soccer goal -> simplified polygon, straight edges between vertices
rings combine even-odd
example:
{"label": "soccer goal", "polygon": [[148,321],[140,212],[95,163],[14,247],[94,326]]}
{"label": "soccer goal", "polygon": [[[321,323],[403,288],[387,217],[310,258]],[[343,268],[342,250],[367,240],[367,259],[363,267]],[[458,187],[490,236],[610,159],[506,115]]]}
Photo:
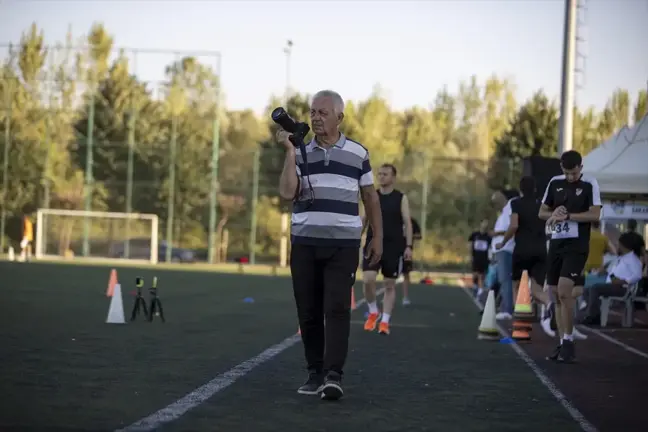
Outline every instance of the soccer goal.
{"label": "soccer goal", "polygon": [[149,214],[50,209],[38,209],[36,222],[35,255],[36,259],[77,258],[95,260],[105,260],[124,259],[150,262],[154,264],[158,262],[158,215]]}

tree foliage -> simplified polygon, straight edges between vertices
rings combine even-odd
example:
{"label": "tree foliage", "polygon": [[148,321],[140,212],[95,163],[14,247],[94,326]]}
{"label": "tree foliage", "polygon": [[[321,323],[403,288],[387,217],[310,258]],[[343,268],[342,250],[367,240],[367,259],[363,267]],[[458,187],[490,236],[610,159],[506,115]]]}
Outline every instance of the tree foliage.
{"label": "tree foliage", "polygon": [[[69,35],[63,43],[47,48],[42,31],[32,24],[0,66],[0,149],[8,151],[7,190],[0,200],[9,217],[39,207],[82,209],[88,195],[93,210],[127,211],[129,164],[132,160],[132,212],[155,213],[161,218],[160,233],[163,237],[171,198],[174,212],[174,245],[206,247],[210,203],[212,154],[218,142],[217,236],[220,240],[228,233],[230,254],[248,253],[255,153],[260,152],[259,191],[256,252],[261,256],[276,255],[279,242],[281,213],[289,210],[290,204],[278,198],[277,183],[285,155],[273,140],[277,125],[268,120],[271,109],[282,104],[276,97],[271,99],[262,118],[249,111],[231,111],[222,106],[222,90],[217,72],[191,55],[175,59],[164,68],[164,81],[156,84],[140,79],[126,52],[116,49],[112,35],[100,24],[95,24],[80,44]],[[389,161],[399,168],[399,187],[408,193],[415,218],[425,221],[426,245],[422,250],[425,259],[446,262],[462,260],[462,250],[447,245],[465,243],[466,234],[489,212],[490,189],[515,185],[523,158],[532,155],[554,155],[558,139],[558,106],[540,90],[525,102],[516,99],[513,81],[490,75],[483,83],[474,76],[458,85],[456,92],[445,86],[432,96],[430,107],[413,107],[401,112],[393,110],[378,87],[365,101],[347,101],[343,132],[369,149],[374,167]],[[637,122],[648,112],[645,90],[633,97],[625,90],[617,89],[601,112],[591,107],[578,107],[574,114],[574,147],[586,154],[625,124],[631,113]],[[294,93],[283,105],[295,120],[308,121],[310,94]],[[86,184],[87,160],[91,160],[91,182]],[[72,46],[88,46],[83,51]]]}

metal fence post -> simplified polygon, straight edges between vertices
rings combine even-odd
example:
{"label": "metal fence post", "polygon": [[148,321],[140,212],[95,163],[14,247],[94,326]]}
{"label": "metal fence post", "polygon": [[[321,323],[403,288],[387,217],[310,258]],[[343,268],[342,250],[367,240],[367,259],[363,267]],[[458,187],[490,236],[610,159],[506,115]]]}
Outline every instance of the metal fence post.
{"label": "metal fence post", "polygon": [[9,166],[9,152],[11,144],[11,124],[12,104],[11,93],[8,89],[8,82],[5,89],[6,101],[6,109],[4,126],[5,132],[4,136],[5,138],[3,156],[3,179],[2,188],[3,194],[2,194],[4,202],[2,206],[0,218],[0,253],[4,252],[5,244],[6,209],[8,200],[7,197],[8,190]]}
{"label": "metal fence post", "polygon": [[166,232],[166,251],[165,262],[171,262],[172,256],[173,235],[174,215],[175,189],[175,179],[176,157],[177,124],[178,120],[177,115],[174,113],[172,118],[171,125],[172,130],[171,135],[169,155],[169,187]]}
{"label": "metal fence post", "polygon": [[[128,121],[128,148],[127,171],[126,198],[126,213],[128,214],[132,213],[133,178],[134,160],[135,133],[136,112],[134,108],[133,97],[131,94],[130,111]],[[128,259],[130,256],[130,228],[131,220],[129,217],[126,221],[126,237],[124,247],[124,257]]]}
{"label": "metal fence post", "polygon": [[[86,155],[85,178],[85,211],[90,211],[91,209],[93,190],[93,141],[94,127],[95,105],[95,89],[93,88],[90,95],[90,102],[88,119],[87,124],[88,133],[87,136]],[[90,252],[89,242],[90,228],[90,220],[88,216],[84,216],[83,243],[83,248],[82,253],[84,257],[88,256]]]}
{"label": "metal fence post", "polygon": [[429,188],[429,156],[425,154],[424,159],[424,177],[422,186],[421,209],[421,248],[423,252],[425,249],[425,244],[427,236],[426,234],[427,228],[427,217],[428,211],[427,211]]}
{"label": "metal fence post", "polygon": [[210,203],[208,245],[208,261],[210,264],[214,262],[216,237],[215,239],[217,215],[218,208],[217,195],[219,185],[218,180],[218,170],[220,147],[219,149],[220,129],[220,124],[219,120],[220,114],[220,98],[219,98],[213,125],[212,151],[211,172]]}
{"label": "metal fence post", "polygon": [[259,182],[260,160],[261,151],[260,147],[257,147],[254,155],[253,170],[251,212],[250,228],[249,247],[249,252],[250,256],[249,260],[250,264],[255,264],[255,257],[257,226],[257,207],[259,191]]}

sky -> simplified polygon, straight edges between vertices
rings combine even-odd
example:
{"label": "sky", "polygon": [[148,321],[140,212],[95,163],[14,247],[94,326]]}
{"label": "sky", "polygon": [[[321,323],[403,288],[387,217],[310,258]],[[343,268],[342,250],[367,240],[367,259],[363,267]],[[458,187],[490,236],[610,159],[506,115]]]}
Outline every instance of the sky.
{"label": "sky", "polygon": [[[34,22],[43,30],[48,44],[64,41],[68,28],[79,41],[96,21],[103,23],[114,38],[116,46],[167,51],[156,53],[138,53],[136,59],[137,76],[146,81],[162,81],[165,65],[177,58],[173,52],[209,51],[221,53],[221,76],[228,109],[252,109],[260,114],[272,96],[284,94],[289,69],[291,89],[312,94],[321,89],[335,89],[347,100],[365,100],[378,85],[394,109],[431,105],[437,92],[445,86],[455,92],[460,82],[475,74],[482,83],[491,74],[513,79],[519,99],[526,98],[541,88],[558,102],[560,91],[564,4],[563,0],[347,1],[245,1],[161,1],[110,1],[0,0],[0,46],[18,42],[22,33]],[[584,5],[579,33],[585,41],[578,45],[585,58],[579,57],[579,88],[575,96],[578,105],[602,108],[613,91],[618,87],[630,89],[633,101],[638,90],[648,88],[648,0],[580,0]],[[200,55],[199,60],[218,68],[218,59],[213,55]],[[283,50],[289,38],[294,44],[289,63]]]}

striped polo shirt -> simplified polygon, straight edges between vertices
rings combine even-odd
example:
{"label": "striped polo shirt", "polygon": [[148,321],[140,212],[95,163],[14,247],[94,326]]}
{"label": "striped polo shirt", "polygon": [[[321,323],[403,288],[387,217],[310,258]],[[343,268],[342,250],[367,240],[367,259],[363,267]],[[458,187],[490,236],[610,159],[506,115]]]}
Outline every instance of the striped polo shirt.
{"label": "striped polo shirt", "polygon": [[309,175],[314,194],[314,201],[309,205],[310,194],[308,179],[305,175],[304,162],[300,151],[296,154],[297,174],[300,179],[300,189],[297,197],[293,204],[291,231],[292,243],[317,246],[346,247],[359,247],[361,242],[362,222],[359,211],[360,187],[374,185],[368,150],[360,144],[341,134],[340,139],[328,150],[319,146],[314,138],[306,147]]}

